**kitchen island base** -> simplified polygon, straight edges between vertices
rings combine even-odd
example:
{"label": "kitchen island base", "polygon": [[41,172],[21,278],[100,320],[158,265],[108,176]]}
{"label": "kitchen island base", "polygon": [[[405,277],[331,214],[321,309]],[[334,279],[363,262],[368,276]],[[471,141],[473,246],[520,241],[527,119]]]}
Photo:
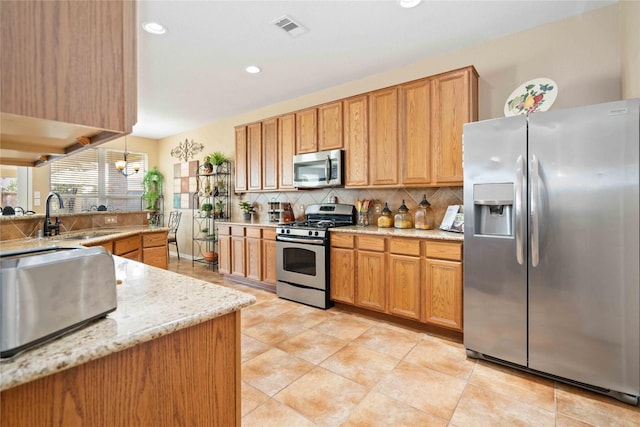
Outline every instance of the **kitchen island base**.
{"label": "kitchen island base", "polygon": [[0,395],[0,426],[128,426],[141,425],[168,426],[240,426],[240,310],[225,315],[134,346],[80,365],[3,391]]}

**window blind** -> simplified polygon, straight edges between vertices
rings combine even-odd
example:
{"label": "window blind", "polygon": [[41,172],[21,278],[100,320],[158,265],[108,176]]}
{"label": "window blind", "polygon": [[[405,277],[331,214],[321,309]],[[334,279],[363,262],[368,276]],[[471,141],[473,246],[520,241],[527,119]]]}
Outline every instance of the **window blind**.
{"label": "window blind", "polygon": [[[147,155],[143,153],[128,153],[126,173],[131,175],[127,177],[123,176],[114,166],[115,161],[123,159],[123,151],[118,150],[98,148],[85,150],[81,152],[56,161],[51,164],[50,175],[51,190],[59,193],[62,197],[65,204],[65,211],[76,212],[95,210],[101,205],[106,206],[108,210],[140,210],[143,191],[142,180],[146,171]],[[134,173],[133,166],[136,162],[140,167],[139,173]]]}

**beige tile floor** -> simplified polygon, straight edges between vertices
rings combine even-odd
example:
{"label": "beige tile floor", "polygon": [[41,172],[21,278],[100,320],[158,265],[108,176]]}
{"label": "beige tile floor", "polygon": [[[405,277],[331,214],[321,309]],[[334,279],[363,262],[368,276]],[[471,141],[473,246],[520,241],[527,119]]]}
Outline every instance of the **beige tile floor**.
{"label": "beige tile floor", "polygon": [[254,294],[258,302],[242,311],[242,423],[243,427],[368,426],[555,426],[559,427],[590,426],[640,426],[640,409],[570,386],[501,366],[467,358],[462,344],[422,332],[333,308],[325,311],[280,299],[271,293],[227,281],[201,264],[191,265],[191,260],[172,257],[168,269]]}

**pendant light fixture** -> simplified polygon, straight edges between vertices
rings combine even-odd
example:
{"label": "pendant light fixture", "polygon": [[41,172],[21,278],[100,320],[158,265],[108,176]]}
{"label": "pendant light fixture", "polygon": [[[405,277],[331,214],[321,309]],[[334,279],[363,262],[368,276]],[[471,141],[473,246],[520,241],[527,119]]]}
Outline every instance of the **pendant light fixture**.
{"label": "pendant light fixture", "polygon": [[140,168],[139,164],[136,163],[132,165],[135,172],[131,173],[127,173],[126,171],[127,165],[127,154],[128,156],[127,147],[127,138],[125,135],[125,145],[124,158],[125,159],[116,161],[115,164],[116,169],[124,176],[127,177],[134,174],[138,172]]}

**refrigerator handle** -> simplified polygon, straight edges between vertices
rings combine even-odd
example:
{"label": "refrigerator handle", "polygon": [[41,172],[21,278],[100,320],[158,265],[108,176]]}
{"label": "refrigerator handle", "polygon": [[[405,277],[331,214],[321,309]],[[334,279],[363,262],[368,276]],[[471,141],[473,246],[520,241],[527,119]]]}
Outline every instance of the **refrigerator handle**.
{"label": "refrigerator handle", "polygon": [[531,198],[530,202],[531,210],[531,262],[533,267],[538,266],[539,262],[539,202],[539,165],[538,160],[535,155],[533,155],[531,165]]}
{"label": "refrigerator handle", "polygon": [[523,201],[522,197],[523,192],[522,189],[524,178],[524,158],[520,155],[517,159],[517,166],[515,192],[515,214],[516,228],[515,232],[516,246],[516,259],[518,264],[522,265],[524,261],[523,234],[523,214],[522,209]]}

